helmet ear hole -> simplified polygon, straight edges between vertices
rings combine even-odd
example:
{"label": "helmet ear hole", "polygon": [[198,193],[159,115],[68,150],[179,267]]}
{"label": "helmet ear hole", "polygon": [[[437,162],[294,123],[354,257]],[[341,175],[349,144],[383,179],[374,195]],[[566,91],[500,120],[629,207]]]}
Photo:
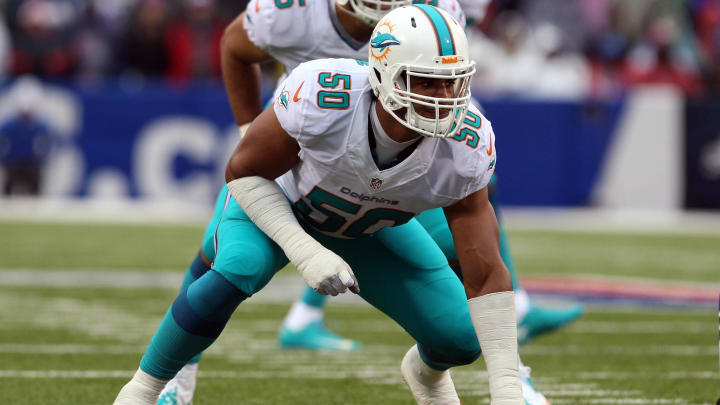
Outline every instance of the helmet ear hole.
{"label": "helmet ear hole", "polygon": [[403,90],[408,90],[408,84],[406,79],[407,77],[407,70],[404,69],[400,71],[398,75],[395,83],[397,88],[397,83],[399,82],[402,87]]}
{"label": "helmet ear hole", "polygon": [[373,69],[374,73],[379,83],[382,83],[382,77],[380,72],[375,68]]}

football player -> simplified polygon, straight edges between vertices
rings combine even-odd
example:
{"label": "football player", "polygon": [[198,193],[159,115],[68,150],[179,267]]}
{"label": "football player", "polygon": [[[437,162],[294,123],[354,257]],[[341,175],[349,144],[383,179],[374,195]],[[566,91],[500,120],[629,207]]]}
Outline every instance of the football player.
{"label": "football player", "polygon": [[[226,30],[221,44],[222,68],[232,111],[242,134],[252,120],[261,112],[259,63],[276,60],[289,72],[302,62],[323,58],[351,58],[367,60],[370,35],[378,20],[393,8],[411,4],[413,0],[251,0],[245,12],[239,15]],[[319,350],[352,351],[360,347],[358,342],[343,338],[327,330],[323,321],[326,298],[308,287],[293,305],[282,326],[278,338],[281,347]],[[191,402],[195,386],[200,355],[198,355],[167,385],[160,398],[159,405],[171,404],[184,405]],[[201,249],[187,270],[181,289],[186,288],[209,269],[214,256],[213,235],[219,219],[216,215],[207,225]],[[415,0],[437,6],[445,10],[464,26],[466,17],[456,0]],[[215,205],[222,204],[226,193],[221,192]],[[290,100],[296,95],[289,93]]]}
{"label": "football player", "polygon": [[[488,371],[492,405],[525,405],[520,377],[514,299],[511,278],[500,256],[497,223],[486,190],[497,161],[491,124],[470,102],[469,84],[475,67],[467,52],[467,40],[460,24],[444,11],[424,4],[394,9],[379,22],[372,34],[369,63],[351,59],[324,59],[301,64],[276,89],[273,107],[259,114],[227,164],[227,186],[214,236],[214,260],[211,268],[180,293],[158,328],[132,380],[123,387],[114,404],[155,404],[162,388],[186,363],[213,343],[240,302],[263,288],[276,272],[291,261],[309,286],[321,294],[335,295],[351,290],[399,323],[416,341],[400,363],[402,374],[418,404],[460,404],[448,368],[473,362],[483,352]],[[463,281],[450,268],[447,257],[415,216],[423,211],[442,208],[453,238]]]}

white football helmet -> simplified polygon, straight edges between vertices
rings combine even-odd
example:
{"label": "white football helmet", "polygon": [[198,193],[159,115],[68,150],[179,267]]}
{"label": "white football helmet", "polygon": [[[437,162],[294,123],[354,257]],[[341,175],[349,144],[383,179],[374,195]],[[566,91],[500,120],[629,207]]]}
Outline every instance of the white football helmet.
{"label": "white football helmet", "polygon": [[[469,57],[467,37],[459,23],[444,11],[428,5],[419,4],[395,9],[380,20],[373,32],[369,46],[370,85],[384,108],[403,125],[425,136],[436,137],[451,137],[464,118],[470,102],[470,81],[475,71],[475,63]],[[435,97],[412,92],[413,86],[429,79],[452,80],[452,97]]]}
{"label": "white football helmet", "polygon": [[346,11],[365,23],[371,26],[375,26],[381,18],[391,10],[404,6],[411,5],[413,0],[336,0],[338,4],[343,6],[349,3],[351,7]]}

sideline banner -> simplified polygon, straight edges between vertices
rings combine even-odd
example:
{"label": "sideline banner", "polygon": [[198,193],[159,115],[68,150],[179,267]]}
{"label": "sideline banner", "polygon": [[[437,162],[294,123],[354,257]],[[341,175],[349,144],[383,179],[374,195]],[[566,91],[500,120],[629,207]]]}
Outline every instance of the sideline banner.
{"label": "sideline banner", "polygon": [[[62,196],[120,198],[177,198],[199,202],[212,202],[223,180],[225,163],[238,141],[237,130],[221,84],[208,84],[179,89],[152,83],[133,87],[121,82],[111,82],[87,89],[46,84],[43,102],[37,109],[55,130],[57,142],[46,167],[43,191],[46,195]],[[623,107],[622,102],[604,103],[588,105],[580,102],[558,102],[487,100],[480,103],[492,122],[497,136],[499,192],[501,203],[518,206],[582,206],[590,203],[591,195]],[[0,89],[0,120],[12,112]]]}
{"label": "sideline banner", "polygon": [[685,207],[691,209],[720,209],[720,99],[715,99],[698,102],[687,102],[685,112]]}

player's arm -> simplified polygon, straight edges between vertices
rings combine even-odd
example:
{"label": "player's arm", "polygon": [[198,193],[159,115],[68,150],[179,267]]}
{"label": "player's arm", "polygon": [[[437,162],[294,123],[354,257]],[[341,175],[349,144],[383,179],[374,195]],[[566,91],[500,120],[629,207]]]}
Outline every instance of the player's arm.
{"label": "player's arm", "polygon": [[298,162],[299,144],[282,127],[273,109],[267,109],[254,120],[240,143],[234,151],[226,168],[226,179],[229,191],[245,212],[260,229],[279,245],[310,287],[322,294],[336,295],[349,289],[355,293],[359,292],[356,279],[350,267],[337,255],[323,246],[303,230],[293,213],[289,203],[281,189],[273,180],[291,169]]}
{"label": "player's arm", "polygon": [[268,180],[273,180],[291,169],[297,163],[300,147],[297,141],[285,132],[278,120],[273,109],[269,107],[255,119],[238,145],[231,156],[226,169],[226,181],[228,182],[245,177],[258,176]]}
{"label": "player's arm", "polygon": [[488,199],[488,191],[486,187],[468,196],[451,206],[444,209],[453,237],[463,276],[463,281],[468,299],[488,294],[505,291],[512,291],[512,283],[509,273],[502,260],[499,250],[499,229],[493,208]]}
{"label": "player's arm", "polygon": [[221,63],[224,81],[231,108],[237,124],[241,126],[250,122],[262,111],[260,95],[261,88],[260,69],[258,63],[272,60],[271,56],[251,42],[245,29],[243,23],[246,18],[246,12],[242,12],[226,29],[223,34],[221,44]]}
{"label": "player's arm", "polygon": [[524,404],[518,372],[517,330],[511,278],[500,256],[498,226],[494,211],[488,199],[487,186],[444,209],[453,236],[456,250],[460,263],[471,316],[489,373],[490,392],[493,404]]}

